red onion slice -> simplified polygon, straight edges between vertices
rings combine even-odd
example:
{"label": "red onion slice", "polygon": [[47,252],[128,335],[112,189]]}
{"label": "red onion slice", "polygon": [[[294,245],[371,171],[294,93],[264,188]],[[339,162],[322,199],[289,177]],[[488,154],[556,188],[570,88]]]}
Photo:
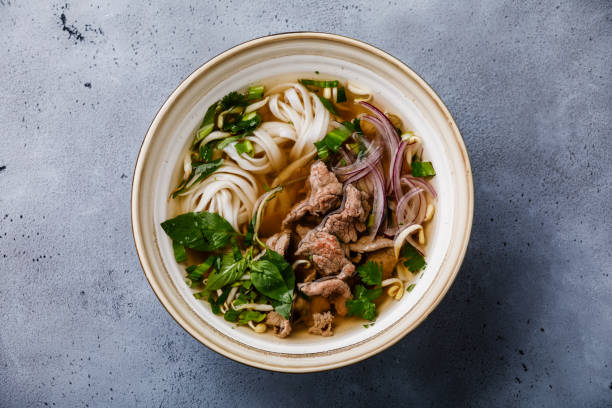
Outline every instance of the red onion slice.
{"label": "red onion slice", "polygon": [[404,154],[405,150],[408,145],[406,141],[402,141],[399,145],[397,150],[394,155],[391,167],[391,178],[393,191],[398,204],[403,194],[400,181],[400,175],[402,170]]}
{"label": "red onion slice", "polygon": [[421,187],[425,190],[429,192],[434,198],[437,198],[437,194],[434,188],[430,183],[423,179],[411,176],[403,176],[401,179],[401,183],[408,184],[412,183],[417,185]]}
{"label": "red onion slice", "polygon": [[385,186],[384,179],[379,169],[375,165],[370,165],[371,171],[369,175],[373,185],[373,199],[372,214],[374,217],[374,222],[372,227],[368,236],[369,240],[373,240],[377,233],[382,223],[384,216],[386,205]]}

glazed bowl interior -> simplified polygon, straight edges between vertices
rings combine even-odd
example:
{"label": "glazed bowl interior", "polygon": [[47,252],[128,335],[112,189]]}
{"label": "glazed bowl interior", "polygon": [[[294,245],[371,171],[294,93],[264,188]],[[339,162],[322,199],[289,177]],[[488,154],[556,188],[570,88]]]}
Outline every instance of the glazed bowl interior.
{"label": "glazed bowl interior", "polygon": [[[185,329],[205,344],[229,357],[251,365],[282,371],[313,371],[345,365],[373,354],[389,346],[411,330],[435,307],[452,282],[462,260],[469,237],[472,213],[472,182],[468,158],[459,133],[449,113],[432,90],[411,70],[383,52],[357,41],[325,34],[298,33],[262,38],[234,48],[210,61],[185,80],[162,107],[151,126],[142,147],[135,173],[132,203],[134,233],[138,252],[146,275],[162,303]],[[374,91],[374,103],[402,118],[405,127],[423,138],[425,159],[433,162],[437,174],[431,182],[439,193],[435,216],[427,231],[427,267],[416,279],[414,289],[397,301],[385,301],[374,324],[364,329],[362,320],[350,319],[335,327],[333,337],[312,336],[301,330],[282,340],[269,333],[257,334],[245,326],[238,327],[213,314],[208,303],[195,299],[190,288],[184,283],[184,269],[174,261],[171,242],[160,227],[160,223],[178,213],[169,195],[181,176],[182,160],[208,106],[231,91],[262,83],[268,85],[304,77],[316,77],[355,81]]]}

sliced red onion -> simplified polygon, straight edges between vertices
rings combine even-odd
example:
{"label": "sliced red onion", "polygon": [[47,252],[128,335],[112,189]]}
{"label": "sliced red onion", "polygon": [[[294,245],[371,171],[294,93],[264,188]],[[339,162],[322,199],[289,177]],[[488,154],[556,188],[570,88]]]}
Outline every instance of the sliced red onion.
{"label": "sliced red onion", "polygon": [[414,177],[412,176],[403,176],[401,179],[401,183],[407,184],[412,183],[420,187],[421,187],[428,192],[435,198],[437,198],[437,194],[434,188],[430,183],[423,179]]}
{"label": "sliced red onion", "polygon": [[400,175],[402,170],[404,154],[405,150],[408,145],[407,141],[402,141],[399,145],[397,151],[395,152],[391,167],[391,176],[392,188],[396,198],[398,205],[403,194],[400,181]]}
{"label": "sliced red onion", "polygon": [[[384,138],[385,138],[390,149],[390,153],[396,151],[399,143],[399,138],[395,129],[395,128],[389,119],[384,113],[374,106],[367,102],[363,101],[359,103],[372,112],[375,118],[377,118],[383,126],[384,132],[381,132]],[[364,119],[369,116],[368,114]]]}
{"label": "sliced red onion", "polygon": [[423,191],[423,188],[417,187],[410,190],[409,192],[402,196],[398,202],[396,212],[397,221],[399,225],[403,225],[408,224],[413,222],[416,217],[418,213],[412,214],[412,219],[407,219],[406,214],[406,210],[408,206],[409,201]]}
{"label": "sliced red onion", "polygon": [[333,171],[338,176],[350,176],[359,172],[363,170],[369,166],[377,163],[381,160],[382,156],[382,149],[371,144],[368,148],[366,152],[366,157],[346,166],[334,168]]}
{"label": "sliced red onion", "polygon": [[386,205],[386,199],[384,178],[378,168],[374,165],[370,165],[371,172],[369,173],[369,177],[372,181],[373,187],[373,203],[372,214],[374,217],[374,223],[368,236],[369,240],[373,240],[377,233],[382,223],[384,216]]}

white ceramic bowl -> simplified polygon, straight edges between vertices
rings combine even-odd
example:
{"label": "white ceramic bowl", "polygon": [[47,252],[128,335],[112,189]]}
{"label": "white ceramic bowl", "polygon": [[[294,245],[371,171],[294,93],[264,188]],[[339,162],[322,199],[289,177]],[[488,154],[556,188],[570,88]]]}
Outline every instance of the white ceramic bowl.
{"label": "white ceramic bowl", "polygon": [[[324,370],[351,364],[380,352],[395,343],[412,330],[433,310],[448,290],[460,267],[469,241],[473,211],[473,183],[468,156],[458,128],[446,107],[425,81],[400,61],[373,46],[348,38],[324,33],[290,33],[259,38],[237,46],[210,60],[185,79],[162,106],[146,134],[135,168],[132,195],[132,222],[136,248],[146,276],[163,305],[185,330],[208,347],[239,362],[266,369],[289,372],[304,372]],[[318,70],[322,76],[353,80],[375,91],[375,103],[400,116],[406,126],[423,138],[426,157],[433,162],[437,174],[433,181],[439,195],[435,217],[428,229],[427,266],[414,289],[397,302],[391,301],[385,304],[373,326],[364,329],[362,322],[337,326],[333,338],[299,334],[281,340],[269,333],[257,335],[247,327],[237,327],[212,314],[207,303],[195,299],[184,282],[182,269],[174,260],[171,243],[159,224],[171,216],[169,194],[181,175],[182,158],[207,107],[227,93],[271,77],[313,77]]]}

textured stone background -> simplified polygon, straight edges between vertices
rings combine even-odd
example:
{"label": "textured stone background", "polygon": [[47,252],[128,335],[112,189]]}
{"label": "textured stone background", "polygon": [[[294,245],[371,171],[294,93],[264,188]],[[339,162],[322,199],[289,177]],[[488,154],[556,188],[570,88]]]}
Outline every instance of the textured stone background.
{"label": "textured stone background", "polygon": [[[612,5],[609,1],[471,2],[454,1],[388,2],[299,1],[201,2],[57,2],[0,0],[0,93],[0,407],[49,406],[315,406],[330,403],[334,405],[445,406],[612,406],[612,125]],[[340,33],[367,41],[399,57],[421,74],[445,100],[462,131],[473,163],[476,201],[472,239],[462,271],[443,303],[418,329],[394,347],[366,361],[344,369],[309,375],[282,375],[246,367],[213,353],[185,333],[161,306],[143,276],[132,242],[129,206],[132,169],[143,137],[158,108],[182,79],[209,58],[238,43],[272,32],[311,30]]]}

